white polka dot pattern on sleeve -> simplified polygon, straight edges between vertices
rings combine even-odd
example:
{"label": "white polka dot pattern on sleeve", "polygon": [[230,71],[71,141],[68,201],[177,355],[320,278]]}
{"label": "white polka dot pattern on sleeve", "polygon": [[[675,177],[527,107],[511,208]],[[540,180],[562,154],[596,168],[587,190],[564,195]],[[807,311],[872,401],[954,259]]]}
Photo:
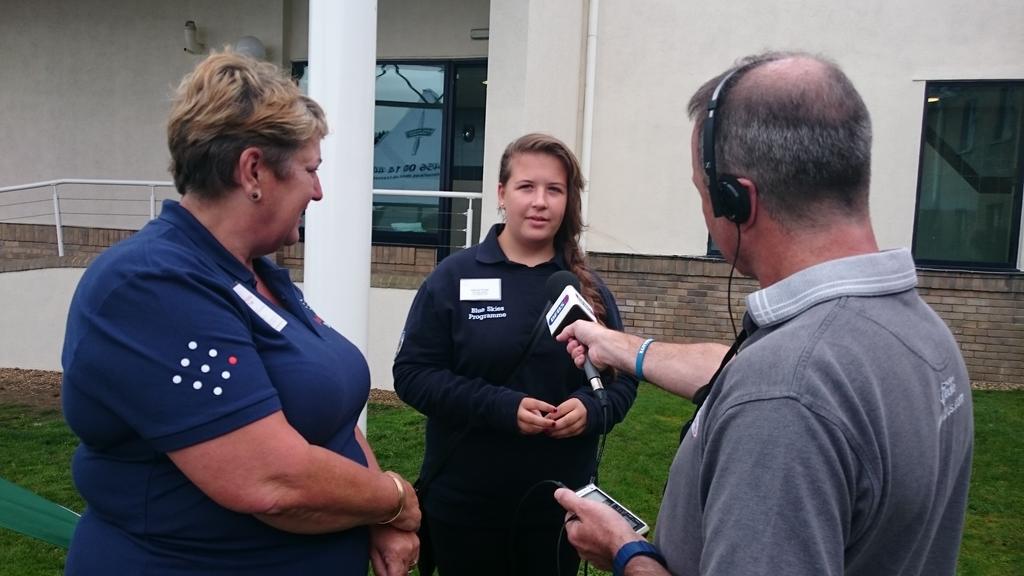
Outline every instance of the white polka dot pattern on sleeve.
{"label": "white polka dot pattern on sleeve", "polygon": [[[228,355],[224,361],[214,360],[198,365],[198,373],[191,374],[193,390],[200,391],[204,389],[204,383],[200,374],[209,374],[217,368],[221,368],[220,376],[223,381],[230,380],[232,373],[224,366],[215,366],[221,363],[231,366],[237,365],[239,359],[234,355]],[[171,380],[172,384],[181,384],[189,375],[187,370],[172,375]],[[225,393],[225,389],[220,386],[205,387],[210,390],[214,396],[219,397]],[[179,363],[182,368],[190,368],[193,359],[187,355],[180,359]],[[185,345],[189,351],[195,351],[199,349],[199,342],[192,340]],[[219,351],[215,348],[209,348],[206,353],[210,359],[218,359]]]}

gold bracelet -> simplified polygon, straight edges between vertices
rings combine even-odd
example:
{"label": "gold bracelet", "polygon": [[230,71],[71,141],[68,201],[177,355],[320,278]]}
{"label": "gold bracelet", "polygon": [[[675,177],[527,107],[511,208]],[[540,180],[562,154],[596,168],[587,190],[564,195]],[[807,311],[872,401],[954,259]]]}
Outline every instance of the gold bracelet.
{"label": "gold bracelet", "polygon": [[378,523],[381,525],[388,525],[395,521],[404,511],[405,491],[404,485],[396,473],[389,471],[383,473],[387,475],[393,480],[398,490],[399,500],[398,510],[389,520]]}

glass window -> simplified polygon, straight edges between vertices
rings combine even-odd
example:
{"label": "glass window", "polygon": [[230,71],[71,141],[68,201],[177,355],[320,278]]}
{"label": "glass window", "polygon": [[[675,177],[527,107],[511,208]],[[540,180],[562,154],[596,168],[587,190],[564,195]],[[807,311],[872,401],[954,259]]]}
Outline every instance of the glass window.
{"label": "glass window", "polygon": [[[481,192],[483,188],[483,170],[487,68],[482,62],[457,62],[454,67],[454,88],[452,100],[451,177],[451,190],[463,192]],[[480,233],[480,201],[472,201],[475,210],[472,224],[466,221],[465,215],[472,202],[465,199],[453,199],[450,204],[449,221],[451,225],[450,243],[452,247],[465,246],[467,226]]]}
{"label": "glass window", "polygon": [[[442,144],[446,71],[445,66],[384,63],[377,66],[374,135],[374,189],[441,191]],[[375,232],[438,233],[440,200],[436,197],[377,196],[374,203],[373,226]]]}
{"label": "glass window", "polygon": [[396,63],[379,63],[377,67],[375,86],[375,97],[378,102],[384,101],[397,102],[435,104],[440,102],[445,91],[445,66]]}
{"label": "glass window", "polygon": [[[477,192],[481,190],[486,89],[486,62],[479,60],[464,61],[447,60],[436,62],[405,62],[383,61],[377,65],[374,137],[374,190],[404,190]],[[438,248],[438,261],[454,248],[465,244],[467,200],[429,197],[379,195],[375,197],[373,212],[373,240],[375,244],[432,246]],[[474,212],[473,229],[479,230],[479,209]]]}
{"label": "glass window", "polygon": [[1024,82],[994,82],[931,82],[927,84],[914,237],[914,255],[918,262],[977,268],[1016,268],[1021,213],[1023,148],[1022,143],[1022,115],[1024,111]]}
{"label": "glass window", "polygon": [[[373,186],[375,190],[398,190],[480,192],[482,187],[487,68],[485,59],[404,62],[384,61],[377,63],[375,86]],[[475,200],[473,223],[465,222],[470,200],[377,194],[373,206],[373,244],[429,246],[438,248],[438,261],[455,248],[465,245],[467,228],[480,231],[479,201]],[[292,76],[304,92],[308,83],[307,62],[292,62]]]}

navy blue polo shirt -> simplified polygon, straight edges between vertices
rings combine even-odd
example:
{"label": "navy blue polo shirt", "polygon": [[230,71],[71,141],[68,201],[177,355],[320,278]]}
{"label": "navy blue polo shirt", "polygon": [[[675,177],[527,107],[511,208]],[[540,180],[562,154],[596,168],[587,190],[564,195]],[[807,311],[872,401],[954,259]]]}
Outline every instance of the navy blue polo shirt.
{"label": "navy blue polo shirt", "polygon": [[356,421],[369,393],[369,369],[359,349],[323,322],[306,304],[285,270],[262,258],[253,265],[280,301],[281,307],[258,295],[253,274],[177,202],[166,201],[161,216],[127,240],[105,251],[86,271],[71,302],[63,353],[63,403],[66,420],[81,441],[72,462],[73,479],[88,506],[71,543],[66,574],[273,574],[366,573],[369,535],[365,527],[316,537],[278,531],[251,516],[230,511],[208,498],[167,458],[166,453],[221,436],[282,409],[289,423],[310,443],[327,448],[365,466],[366,458],[355,438]]}
{"label": "navy blue polo shirt", "polygon": [[[407,403],[428,416],[425,456],[421,476],[431,477],[439,465],[441,471],[429,485],[423,506],[430,515],[455,524],[507,526],[522,495],[539,480],[552,479],[580,488],[591,476],[598,437],[604,426],[599,405],[582,371],[575,367],[563,344],[554,340],[545,327],[517,372],[516,367],[530,343],[530,336],[547,304],[546,281],[551,274],[567,267],[561,255],[532,268],[508,260],[496,240],[504,225],[494,226],[481,244],[447,257],[423,283],[411,307],[393,369],[396,393]],[[588,409],[588,422],[583,436],[557,440],[543,435],[525,436],[518,432],[516,413],[521,400],[528,395],[557,406],[571,397],[578,397]],[[610,406],[609,428],[624,418],[635,397],[637,381],[629,375],[607,373],[604,379]],[[530,503],[522,518],[529,523],[559,522],[564,512],[548,497],[543,503]],[[617,330],[623,326],[614,299],[599,277],[598,288],[607,313],[607,325]]]}

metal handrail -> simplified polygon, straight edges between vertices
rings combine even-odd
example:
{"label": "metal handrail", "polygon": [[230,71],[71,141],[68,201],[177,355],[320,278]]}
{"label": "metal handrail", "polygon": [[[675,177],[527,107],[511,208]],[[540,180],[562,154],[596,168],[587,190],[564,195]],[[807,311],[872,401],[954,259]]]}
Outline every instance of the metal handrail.
{"label": "metal handrail", "polygon": [[[482,192],[431,191],[385,189],[373,189],[374,196],[398,196],[431,197],[460,198],[471,200],[482,200]],[[463,248],[469,248],[472,244],[472,239],[474,236],[474,211],[472,202],[468,202],[466,212],[466,220],[465,239]]]}
{"label": "metal handrail", "polygon": [[409,190],[389,189],[373,189],[374,195],[391,196],[402,196],[435,197],[460,198],[473,200],[474,199],[482,199],[483,194],[479,192],[438,191]]}
{"label": "metal handrail", "polygon": [[0,187],[0,193],[67,184],[118,186],[155,187],[174,187],[173,181],[131,180],[86,179],[66,178],[5,187]]}
{"label": "metal handrail", "polygon": [[[58,250],[58,256],[64,256],[64,247],[59,194],[57,188],[62,185],[129,186],[149,188],[149,218],[154,220],[156,213],[156,201],[155,188],[160,187],[175,187],[172,181],[96,179],[63,178],[19,185],[0,187],[0,193],[11,192],[49,187],[51,191]],[[471,200],[481,200],[483,195],[479,192],[435,191],[385,189],[373,189],[374,196],[389,196],[461,198]],[[467,220],[465,248],[470,247],[473,238],[474,214],[472,202],[470,202],[465,213]]]}
{"label": "metal handrail", "polygon": [[67,184],[74,185],[124,186],[149,188],[150,219],[155,218],[155,188],[160,187],[174,187],[173,182],[167,181],[134,180],[94,179],[65,178],[4,187],[0,187],[0,193],[11,192],[47,187],[51,188],[58,253],[58,256],[64,257],[63,231],[58,186]]}

